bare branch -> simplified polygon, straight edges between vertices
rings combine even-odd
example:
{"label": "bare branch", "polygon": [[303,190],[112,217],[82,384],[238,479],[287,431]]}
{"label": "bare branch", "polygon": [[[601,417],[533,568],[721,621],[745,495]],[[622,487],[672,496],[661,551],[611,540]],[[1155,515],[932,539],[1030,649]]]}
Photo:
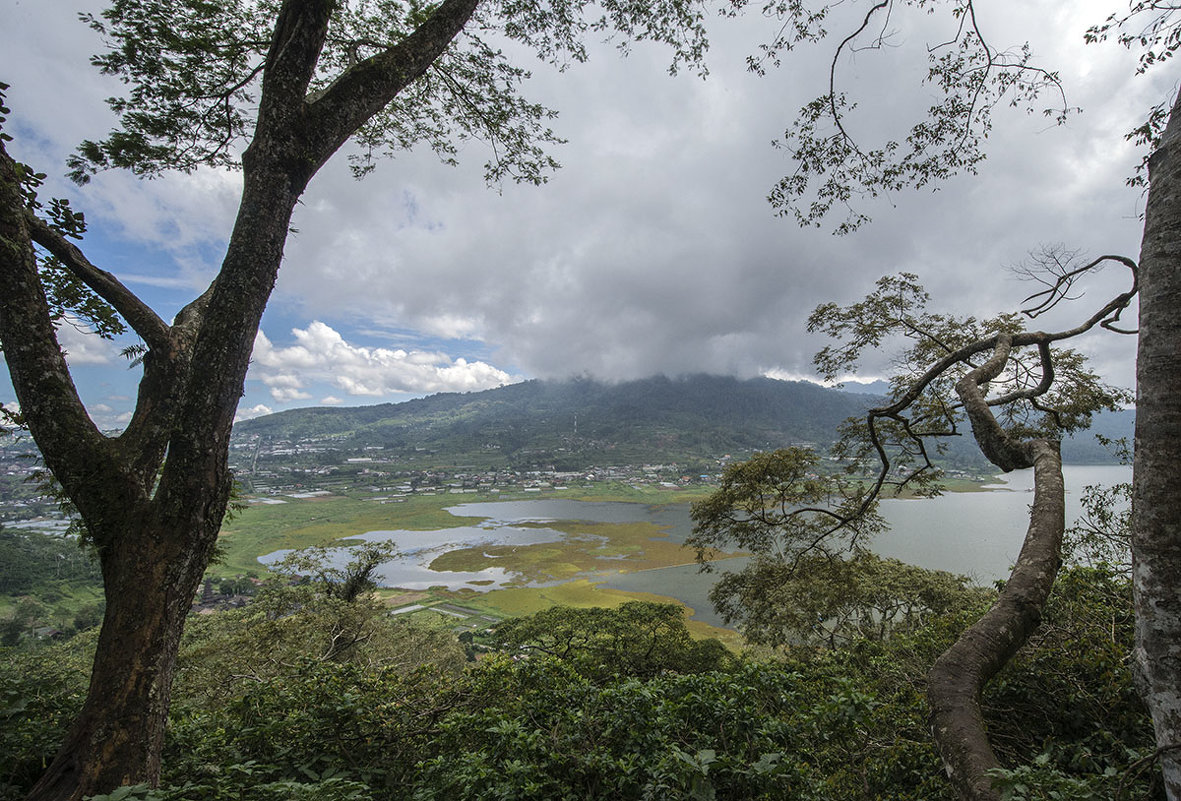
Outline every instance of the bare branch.
{"label": "bare branch", "polygon": [[836,102],[836,70],[840,57],[846,46],[850,45],[869,25],[873,17],[880,11],[890,6],[890,0],[881,0],[868,10],[860,26],[841,41],[834,53],[830,65],[828,102],[830,115],[840,135],[859,157],[865,160],[869,160],[867,156],[862,152],[855,139],[846,130],[843,123],[843,116],[838,109]]}
{"label": "bare branch", "polygon": [[[1138,271],[1136,263],[1127,257],[1112,255],[1101,256],[1078,268],[1070,268],[1069,263],[1076,254],[1068,253],[1064,262],[1057,250],[1048,250],[1036,256],[1034,266],[1017,268],[1018,274],[1047,285],[1046,289],[1028,296],[1023,303],[1038,300],[1036,304],[1021,311],[1030,319],[1034,319],[1056,307],[1061,301],[1075,299],[1069,293],[1075,282],[1084,274],[1096,271],[1108,262],[1115,262],[1128,268],[1133,273],[1133,284],[1127,295],[1134,295],[1138,288]],[[1105,327],[1118,333],[1136,333],[1133,331],[1122,331],[1110,326],[1117,320],[1127,304],[1125,303],[1107,312],[1111,316],[1101,324]],[[1047,280],[1043,273],[1049,274],[1053,280]]]}

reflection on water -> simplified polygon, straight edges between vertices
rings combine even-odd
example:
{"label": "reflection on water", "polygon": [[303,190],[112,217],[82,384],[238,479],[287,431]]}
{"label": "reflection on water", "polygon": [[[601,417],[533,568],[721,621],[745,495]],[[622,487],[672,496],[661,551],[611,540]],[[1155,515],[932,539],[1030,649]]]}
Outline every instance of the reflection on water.
{"label": "reflection on water", "polygon": [[[475,525],[432,531],[372,531],[359,536],[362,540],[395,542],[401,556],[382,566],[379,584],[416,590],[436,586],[482,590],[527,585],[520,575],[499,566],[471,572],[431,570],[430,563],[446,552],[479,546],[536,544],[563,541],[586,534],[569,534],[539,525],[552,522],[651,523],[661,527],[670,540],[683,543],[691,533],[688,503],[653,506],[628,502],[585,502],[561,499],[465,503],[446,509],[459,518],[483,518]],[[924,567],[968,575],[980,584],[1006,577],[1024,539],[1033,473],[1027,470],[997,478],[996,489],[985,492],[950,493],[935,499],[911,500],[889,499],[882,502],[882,513],[891,528],[872,543],[874,552]],[[707,595],[719,573],[701,574],[694,564],[625,573],[618,572],[618,559],[603,558],[601,572],[591,575],[608,587],[673,597],[695,610],[695,618],[721,626]],[[1065,468],[1068,525],[1079,516],[1081,492],[1086,485],[1109,485],[1130,480],[1130,466],[1070,466]],[[721,562],[720,569],[741,569],[743,559]],[[269,564],[282,558],[282,550],[259,560]]]}

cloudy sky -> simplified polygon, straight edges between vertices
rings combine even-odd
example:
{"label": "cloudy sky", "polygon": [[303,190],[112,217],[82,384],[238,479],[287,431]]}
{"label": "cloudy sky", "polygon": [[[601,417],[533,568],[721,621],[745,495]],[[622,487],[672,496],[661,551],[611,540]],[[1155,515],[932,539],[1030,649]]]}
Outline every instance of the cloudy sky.
{"label": "cloudy sky", "polygon": [[[811,376],[811,355],[822,343],[803,329],[807,313],[820,302],[858,300],[880,275],[906,270],[920,275],[939,307],[985,316],[1013,308],[1032,290],[1009,270],[1041,245],[1060,243],[1085,255],[1138,253],[1143,196],[1124,184],[1141,156],[1122,136],[1174,89],[1167,74],[1135,76],[1135,58],[1114,44],[1084,45],[1084,30],[1120,8],[1119,1],[992,0],[981,4],[980,23],[995,45],[1016,46],[1028,41],[1040,63],[1060,71],[1070,105],[1083,108],[1063,127],[1017,110],[1001,110],[980,176],[954,179],[935,191],[905,192],[863,207],[875,220],[856,234],[839,238],[776,216],[765,195],[794,165],[773,146],[802,104],[823,91],[829,48],[802,49],[762,78],[746,71],[745,57],[775,29],[758,15],[715,26],[707,79],[666,74],[667,52],[640,45],[624,60],[608,45],[593,47],[591,62],[560,73],[536,62],[528,94],[561,112],[554,127],[569,142],[554,153],[563,166],[545,186],[486,188],[481,176],[488,153],[479,142],[461,146],[459,167],[443,166],[428,152],[401,155],[358,184],[339,155],[314,179],[298,210],[280,278],[260,331],[240,415],[247,416],[299,406],[397,401],[440,391],[479,390],[528,378],[587,375],[609,380],[700,372],[797,378]],[[69,195],[91,224],[83,249],[169,317],[208,283],[218,266],[235,210],[239,175],[207,171],[147,181],[105,173],[81,190],[60,180],[65,157],[82,138],[101,138],[113,121],[102,100],[121,88],[87,64],[102,44],[75,16],[102,3],[82,0],[0,0],[6,43],[0,54],[0,81],[8,83],[10,153],[50,174],[46,195]],[[915,111],[933,102],[933,90],[921,83],[926,42],[938,41],[940,19],[898,12],[891,21],[888,49],[857,53],[839,66],[843,83],[863,110],[850,123],[866,143],[904,136]],[[100,425],[117,426],[131,410],[136,374],[117,353],[126,342],[107,343],[66,327],[60,333],[84,396]],[[1105,335],[1081,343],[1110,381],[1132,385],[1133,338]],[[1124,279],[1113,270],[1096,280],[1081,304],[1098,304]],[[861,377],[875,378],[889,366],[884,358],[865,364]],[[12,387],[3,383],[0,401],[12,402]]]}

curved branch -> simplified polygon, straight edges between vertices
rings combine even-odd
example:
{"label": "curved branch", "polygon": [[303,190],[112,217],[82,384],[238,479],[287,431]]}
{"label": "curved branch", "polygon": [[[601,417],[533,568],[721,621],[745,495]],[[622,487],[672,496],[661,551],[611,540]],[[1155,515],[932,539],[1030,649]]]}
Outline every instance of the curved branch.
{"label": "curved branch", "polygon": [[1016,469],[1031,467],[1034,461],[1030,443],[1015,440],[1006,433],[993,414],[980,388],[1000,375],[1009,359],[1012,347],[1012,336],[1007,334],[998,335],[993,357],[979,367],[968,372],[955,386],[969,420],[976,440],[985,457],[1006,472]]}
{"label": "curved branch", "polygon": [[[988,406],[998,405],[998,401],[1037,397],[1047,392],[1053,380],[1053,368],[1048,349],[1050,344],[1078,336],[1097,326],[1114,330],[1111,325],[1129,305],[1138,292],[1138,269],[1135,262],[1123,256],[1104,256],[1092,262],[1083,269],[1089,269],[1106,260],[1117,261],[1132,271],[1132,287],[1115,297],[1077,327],[1055,332],[1022,332],[1005,336],[1011,348],[1037,345],[1043,364],[1043,378],[1037,387],[984,404]],[[899,398],[887,406],[870,409],[866,416],[872,445],[879,456],[880,471],[867,498],[867,504],[877,497],[885,483],[891,467],[889,456],[877,435],[876,421],[880,418],[894,419],[904,425],[912,439],[921,439],[918,435],[910,432],[902,415],[933,382],[958,363],[969,363],[972,357],[997,347],[1002,335],[995,335],[971,343],[945,355],[915,380]]]}
{"label": "curved branch", "polygon": [[96,497],[103,490],[94,488],[96,476],[113,476],[117,468],[106,440],[90,418],[80,398],[56,336],[32,244],[26,205],[20,191],[21,166],[8,154],[0,140],[0,342],[21,411],[46,464],[84,515],[97,513]]}
{"label": "curved branch", "polygon": [[[1067,292],[1079,276],[1096,268],[1108,261],[1114,261],[1127,267],[1133,273],[1133,284],[1129,292],[1134,295],[1138,288],[1138,267],[1134,261],[1126,257],[1115,255],[1103,255],[1080,267],[1062,272],[1048,288],[1026,297],[1024,303],[1046,296],[1031,308],[1025,309],[1021,312],[1032,319],[1051,310],[1067,297]],[[1117,320],[1124,307],[1120,307],[1115,313],[1113,320]]]}
{"label": "curved branch", "polygon": [[1018,400],[1033,400],[1046,394],[1051,389],[1055,376],[1051,351],[1048,343],[1038,343],[1039,355],[1042,366],[1042,377],[1038,385],[1030,389],[1012,392],[986,401],[988,407],[1003,406]]}
{"label": "curved branch", "polygon": [[25,211],[25,219],[31,239],[61,261],[74,275],[116,310],[151,349],[161,352],[167,352],[169,337],[169,326],[145,303],[116,279],[114,275],[95,266],[86,257],[80,249],[29,210]]}
{"label": "curved branch", "polygon": [[828,102],[830,115],[842,139],[863,159],[867,158],[858,145],[856,141],[844,128],[843,119],[836,105],[836,70],[839,59],[845,47],[855,40],[869,25],[874,15],[890,5],[890,0],[881,0],[868,10],[861,25],[854,31],[843,39],[834,52],[830,65]]}
{"label": "curved branch", "polygon": [[1026,444],[1033,457],[1035,492],[1029,527],[1017,564],[993,606],[937,659],[928,676],[928,697],[931,708],[931,727],[949,778],[965,801],[999,801],[1000,795],[993,787],[988,771],[1001,767],[988,741],[980,705],[981,690],[1017,652],[1037,626],[1061,562],[1060,551],[1064,522],[1064,489],[1059,451],[1054,443],[1039,439]]}

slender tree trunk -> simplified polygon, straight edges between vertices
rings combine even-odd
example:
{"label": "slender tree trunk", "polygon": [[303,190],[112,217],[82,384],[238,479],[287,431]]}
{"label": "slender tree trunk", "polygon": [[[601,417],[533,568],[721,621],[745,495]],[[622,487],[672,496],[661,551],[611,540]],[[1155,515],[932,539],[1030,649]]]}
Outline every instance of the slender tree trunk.
{"label": "slender tree trunk", "polygon": [[1181,96],[1171,112],[1165,135],[1150,161],[1150,183],[1140,264],[1140,310],[1132,519],[1133,580],[1136,617],[1135,667],[1142,695],[1152,715],[1168,798],[1181,801]]}
{"label": "slender tree trunk", "polygon": [[932,731],[950,781],[963,801],[1000,801],[1000,794],[994,788],[988,771],[1000,767],[989,741],[980,706],[982,689],[1011,659],[1037,627],[1061,563],[1060,553],[1065,521],[1064,484],[1058,443],[1042,439],[1021,441],[1009,436],[1000,426],[986,404],[979,387],[999,375],[1009,356],[1009,341],[1004,338],[988,362],[970,373],[956,385],[978,443],[986,457],[1006,471],[1033,466],[1035,492],[1028,530],[1016,565],[993,606],[935,661],[927,679]]}
{"label": "slender tree trunk", "polygon": [[999,672],[1036,629],[1060,564],[1060,551],[1064,525],[1064,486],[1057,444],[1039,440],[1035,464],[1035,495],[1029,528],[1019,559],[994,606],[978,621],[965,631],[956,643],[939,657],[929,674],[928,696],[931,707],[931,725],[949,778],[964,801],[999,801],[1001,795],[994,789],[987,771],[1001,767],[989,743],[980,706],[982,688]]}

